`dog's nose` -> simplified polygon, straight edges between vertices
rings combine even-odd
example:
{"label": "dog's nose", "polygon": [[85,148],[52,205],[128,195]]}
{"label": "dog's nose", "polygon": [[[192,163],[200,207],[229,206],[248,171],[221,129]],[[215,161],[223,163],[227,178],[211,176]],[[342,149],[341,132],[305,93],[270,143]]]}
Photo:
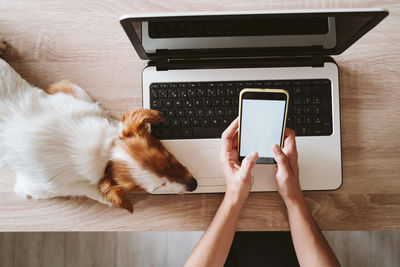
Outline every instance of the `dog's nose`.
{"label": "dog's nose", "polygon": [[186,185],[187,189],[187,191],[193,192],[192,191],[196,190],[198,183],[197,185],[197,181],[196,179],[192,177]]}

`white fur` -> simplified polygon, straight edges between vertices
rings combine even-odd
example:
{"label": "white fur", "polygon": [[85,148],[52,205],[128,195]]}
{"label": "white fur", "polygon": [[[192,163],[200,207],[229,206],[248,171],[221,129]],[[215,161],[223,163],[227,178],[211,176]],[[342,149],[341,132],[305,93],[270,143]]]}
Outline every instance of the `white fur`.
{"label": "white fur", "polygon": [[174,182],[170,182],[166,177],[160,178],[155,174],[149,171],[142,168],[139,163],[128,154],[122,146],[117,146],[113,149],[112,158],[117,159],[123,160],[127,164],[131,171],[131,175],[137,184],[144,188],[146,191],[151,193],[160,188],[164,190],[168,190],[169,192],[182,193],[186,191],[184,185]]}
{"label": "white fur", "polygon": [[120,122],[111,118],[78,86],[74,86],[74,96],[68,94],[60,93],[49,95],[44,91],[29,84],[4,61],[0,59],[0,167],[9,167],[17,172],[15,187],[15,192],[23,196],[30,196],[34,198],[47,198],[59,196],[86,196],[101,202],[106,203],[97,189],[97,184],[104,174],[106,163],[112,158],[121,159],[129,164],[136,179],[150,192],[163,183],[166,179],[157,177],[148,171],[141,169],[138,163],[117,147],[117,140],[122,127]]}

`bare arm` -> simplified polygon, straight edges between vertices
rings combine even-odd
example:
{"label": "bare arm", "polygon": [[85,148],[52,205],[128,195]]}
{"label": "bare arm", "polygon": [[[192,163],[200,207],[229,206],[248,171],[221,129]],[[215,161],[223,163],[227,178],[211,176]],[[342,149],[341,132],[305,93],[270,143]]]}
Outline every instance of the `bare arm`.
{"label": "bare arm", "polygon": [[214,218],[187,260],[184,266],[223,266],[225,262],[231,246],[236,228],[240,211],[248,195],[252,185],[250,174],[251,170],[254,166],[258,156],[257,153],[252,153],[244,159],[241,166],[237,160],[237,134],[238,120],[236,119],[225,131],[222,136],[221,161],[226,179],[227,189],[223,200]]}
{"label": "bare arm", "polygon": [[314,221],[305,201],[303,194],[301,190],[299,180],[298,159],[294,132],[286,128],[284,146],[282,150],[277,144],[273,148],[274,157],[278,164],[276,176],[278,190],[287,208],[291,233],[297,257],[301,266],[340,266],[340,264],[319,228]]}

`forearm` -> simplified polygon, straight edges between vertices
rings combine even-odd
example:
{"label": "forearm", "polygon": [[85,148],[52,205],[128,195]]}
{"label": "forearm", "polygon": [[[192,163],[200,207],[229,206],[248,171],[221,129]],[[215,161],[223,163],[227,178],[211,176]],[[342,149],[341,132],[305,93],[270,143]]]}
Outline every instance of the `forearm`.
{"label": "forearm", "polygon": [[314,221],[305,201],[303,197],[300,200],[294,203],[287,204],[288,214],[291,233],[297,257],[301,266],[340,266],[340,264],[319,228]]}
{"label": "forearm", "polygon": [[223,266],[229,252],[231,246],[242,204],[236,202],[225,196],[214,218],[187,260],[184,266]]}

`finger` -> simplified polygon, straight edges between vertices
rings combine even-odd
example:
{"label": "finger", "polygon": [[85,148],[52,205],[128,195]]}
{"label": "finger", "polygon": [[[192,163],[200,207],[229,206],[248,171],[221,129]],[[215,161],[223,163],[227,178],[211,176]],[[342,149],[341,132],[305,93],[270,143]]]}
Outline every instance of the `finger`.
{"label": "finger", "polygon": [[288,164],[288,160],[286,156],[282,150],[279,145],[275,144],[273,147],[273,150],[272,150],[274,158],[278,165],[278,169],[280,169],[285,172],[290,173],[290,168]]}
{"label": "finger", "polygon": [[258,153],[254,151],[245,157],[245,158],[242,162],[241,166],[239,170],[239,177],[245,178],[250,177],[251,171],[256,163],[256,162],[258,158]]}
{"label": "finger", "polygon": [[221,139],[222,137],[221,152],[222,153],[230,152],[232,149],[232,139],[235,134],[238,127],[238,118],[234,120],[222,134]]}
{"label": "finger", "polygon": [[235,132],[234,136],[232,138],[232,148],[236,149],[238,144],[238,132]]}
{"label": "finger", "polygon": [[285,136],[284,143],[284,148],[296,148],[295,134],[294,130],[287,128],[285,129],[284,138]]}
{"label": "finger", "polygon": [[284,141],[283,152],[286,154],[292,169],[296,167],[294,166],[297,166],[298,155],[297,150],[295,137],[295,133],[293,130],[289,129],[287,129],[287,134],[285,130],[285,133],[286,137]]}

